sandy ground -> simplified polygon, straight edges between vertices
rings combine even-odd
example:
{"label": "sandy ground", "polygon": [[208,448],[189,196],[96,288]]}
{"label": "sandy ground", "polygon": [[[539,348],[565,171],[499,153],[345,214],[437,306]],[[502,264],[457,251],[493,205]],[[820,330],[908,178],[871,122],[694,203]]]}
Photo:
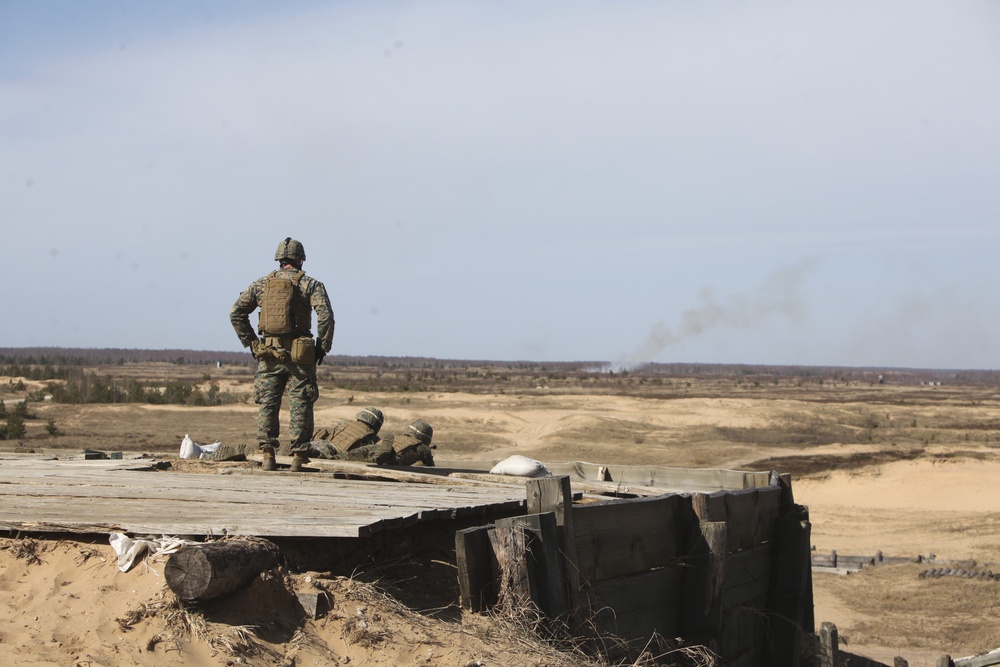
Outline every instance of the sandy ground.
{"label": "sandy ground", "polygon": [[[1000,570],[1000,424],[1000,399],[988,390],[949,393],[893,388],[873,397],[850,387],[815,390],[784,385],[768,393],[737,390],[664,399],[547,392],[488,394],[439,393],[405,394],[326,391],[317,406],[317,426],[328,426],[369,404],[383,408],[387,419],[383,432],[395,432],[419,416],[434,425],[439,457],[490,462],[518,452],[545,461],[583,461],[792,471],[796,501],[810,507],[813,545],[818,551],[925,559],[975,561],[975,568]],[[223,609],[198,615],[186,613],[171,602],[161,577],[162,564],[152,563],[119,573],[107,542],[7,540],[0,554],[0,652],[20,665],[377,665],[580,665],[583,659],[549,654],[489,619],[413,614],[360,583],[319,574],[281,573]],[[847,650],[892,664],[892,656],[906,657],[911,667],[934,666],[939,655],[966,656],[999,647],[1000,581],[919,577],[927,562],[873,567],[852,575],[815,574],[815,620],[835,622]],[[44,406],[37,406],[42,418],[54,417],[65,433],[58,441],[68,448],[126,442],[173,452],[186,432],[201,443],[252,441],[253,405],[185,409],[166,406]],[[337,605],[320,620],[303,620],[286,596],[309,585],[328,589]],[[284,608],[268,617],[233,614],[233,608]]]}

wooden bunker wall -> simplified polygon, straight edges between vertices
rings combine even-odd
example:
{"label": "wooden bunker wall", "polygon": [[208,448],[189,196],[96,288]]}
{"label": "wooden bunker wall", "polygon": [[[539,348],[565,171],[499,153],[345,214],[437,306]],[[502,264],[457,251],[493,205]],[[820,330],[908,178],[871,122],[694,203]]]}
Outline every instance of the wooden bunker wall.
{"label": "wooden bunker wall", "polygon": [[455,534],[463,606],[473,611],[485,611],[504,599],[528,599],[549,619],[558,619],[581,636],[593,635],[595,627],[640,649],[655,633],[666,639],[683,638],[687,645],[702,645],[713,651],[724,665],[739,667],[798,665],[804,636],[814,633],[808,509],[793,502],[789,477],[773,475],[767,486],[709,493],[674,494],[573,505],[569,476],[528,481],[528,515],[496,522],[493,526],[468,529]]}

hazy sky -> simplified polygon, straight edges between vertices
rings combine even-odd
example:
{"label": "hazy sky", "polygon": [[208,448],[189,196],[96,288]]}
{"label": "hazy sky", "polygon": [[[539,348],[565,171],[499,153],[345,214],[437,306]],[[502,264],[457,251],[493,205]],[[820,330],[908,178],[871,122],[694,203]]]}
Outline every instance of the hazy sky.
{"label": "hazy sky", "polygon": [[1000,6],[995,0],[843,0],[838,3],[690,1],[333,2],[0,0],[0,213],[8,274],[1,346],[241,349],[227,315],[240,290],[274,267],[273,250],[286,235],[304,242],[307,272],[327,284],[337,317],[334,353],[500,360],[582,360],[996,368],[1000,345]]}

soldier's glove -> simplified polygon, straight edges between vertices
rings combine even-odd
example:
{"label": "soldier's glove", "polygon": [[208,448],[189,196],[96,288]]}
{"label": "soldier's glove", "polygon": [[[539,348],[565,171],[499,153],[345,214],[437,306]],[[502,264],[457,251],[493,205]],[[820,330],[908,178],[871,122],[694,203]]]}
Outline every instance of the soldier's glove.
{"label": "soldier's glove", "polygon": [[323,348],[321,344],[320,339],[317,338],[315,344],[315,352],[316,364],[321,366],[322,361],[326,354],[326,352]]}
{"label": "soldier's glove", "polygon": [[250,349],[252,356],[255,360],[260,359],[258,358],[260,343],[259,339],[256,339],[250,342]]}

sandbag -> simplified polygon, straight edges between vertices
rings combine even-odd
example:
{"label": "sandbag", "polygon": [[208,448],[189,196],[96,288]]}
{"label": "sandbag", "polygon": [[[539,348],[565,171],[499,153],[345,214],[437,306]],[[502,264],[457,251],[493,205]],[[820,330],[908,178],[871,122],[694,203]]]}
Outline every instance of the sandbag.
{"label": "sandbag", "polygon": [[520,455],[513,455],[496,464],[490,471],[490,474],[495,474],[519,476],[524,477],[547,477],[552,475],[543,463]]}

